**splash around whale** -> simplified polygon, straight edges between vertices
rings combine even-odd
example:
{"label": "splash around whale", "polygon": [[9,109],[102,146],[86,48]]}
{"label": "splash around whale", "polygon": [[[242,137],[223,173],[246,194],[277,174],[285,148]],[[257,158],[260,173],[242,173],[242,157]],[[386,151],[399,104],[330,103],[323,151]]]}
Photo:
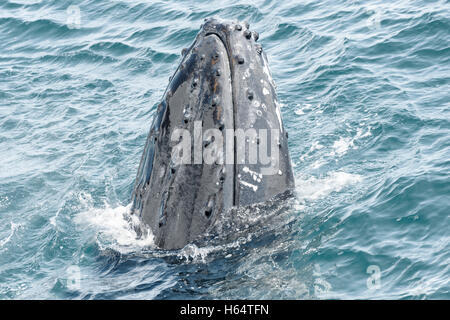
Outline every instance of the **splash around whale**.
{"label": "splash around whale", "polygon": [[140,163],[132,196],[132,214],[137,215],[144,226],[150,227],[158,247],[165,249],[179,249],[201,237],[220,220],[220,213],[258,203],[262,203],[279,195],[288,195],[295,186],[287,142],[288,134],[284,129],[274,83],[268,67],[267,57],[258,42],[258,33],[250,31],[248,23],[228,22],[209,18],[202,26],[193,44],[182,52],[183,57],[165,92],[151,126]]}

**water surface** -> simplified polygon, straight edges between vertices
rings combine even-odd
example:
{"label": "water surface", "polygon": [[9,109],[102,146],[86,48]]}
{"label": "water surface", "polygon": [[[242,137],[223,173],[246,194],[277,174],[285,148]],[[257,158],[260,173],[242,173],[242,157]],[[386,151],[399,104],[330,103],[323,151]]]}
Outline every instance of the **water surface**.
{"label": "water surface", "polygon": [[[303,299],[344,298],[423,299],[450,298],[450,210],[450,5],[448,1],[273,1],[252,1],[34,0],[2,0],[0,10],[0,299],[61,299],[288,298]],[[152,118],[170,77],[180,61],[181,49],[191,44],[205,17],[247,20],[253,30],[258,31],[276,83],[284,124],[289,133],[290,151],[296,177],[296,198],[285,207],[273,206],[274,220],[264,228],[241,230],[236,238],[199,247],[192,245],[174,253],[155,250],[151,237],[138,239],[126,219],[135,175]],[[240,213],[250,221],[261,213],[256,208]]]}

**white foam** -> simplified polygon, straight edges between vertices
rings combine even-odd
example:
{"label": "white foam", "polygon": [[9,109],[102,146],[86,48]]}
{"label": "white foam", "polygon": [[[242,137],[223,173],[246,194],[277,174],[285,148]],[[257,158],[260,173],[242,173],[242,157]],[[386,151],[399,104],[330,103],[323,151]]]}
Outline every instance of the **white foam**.
{"label": "white foam", "polygon": [[318,160],[316,160],[316,161],[312,163],[310,167],[313,169],[317,169],[321,167],[327,163],[327,162],[322,159]]}
{"label": "white foam", "polygon": [[[194,244],[188,244],[177,253],[178,258],[183,259],[187,262],[198,263],[206,263],[209,255],[218,252],[225,252],[231,250],[235,250],[243,244],[248,242],[252,240],[253,236],[249,233],[246,237],[241,237],[235,241],[231,242],[221,245],[200,247]],[[226,257],[228,258],[232,257],[232,254],[227,254]]]}
{"label": "white foam", "polygon": [[20,224],[16,224],[12,222],[10,224],[10,232],[9,236],[2,240],[0,240],[0,248],[4,246],[5,245],[10,242],[17,229],[21,226]]}
{"label": "white foam", "polygon": [[9,198],[6,196],[2,197],[0,197],[0,208],[5,207],[9,204]]}
{"label": "white foam", "polygon": [[319,178],[313,176],[297,178],[296,181],[296,192],[299,200],[303,201],[306,200],[312,201],[317,200],[326,196],[333,192],[338,192],[342,190],[345,186],[363,181],[361,175],[347,173],[345,172],[339,171],[337,172],[332,172],[323,177]]}
{"label": "white foam", "polygon": [[[312,110],[312,104],[310,103],[304,103],[303,105],[301,104],[297,104],[297,106],[298,108],[293,112],[297,115],[304,115],[306,111],[307,112],[308,112]],[[320,104],[317,106],[320,107]]]}
{"label": "white foam", "polygon": [[300,161],[304,161],[306,157],[310,156],[314,151],[322,149],[324,147],[323,145],[318,142],[320,141],[317,141],[313,142],[310,148],[306,153],[301,156],[300,157]]}
{"label": "white foam", "polygon": [[153,235],[149,229],[145,229],[142,236],[138,236],[135,228],[140,226],[139,217],[130,214],[131,204],[126,206],[120,206],[113,208],[106,203],[104,208],[91,208],[86,211],[79,213],[75,218],[75,223],[81,226],[85,226],[94,227],[100,237],[108,242],[112,243],[114,248],[120,252],[124,252],[134,251],[143,248],[154,247],[154,239]]}
{"label": "white foam", "polygon": [[179,258],[183,259],[184,258],[188,262],[191,258],[193,262],[200,261],[203,263],[206,263],[206,259],[209,254],[214,251],[214,247],[203,247],[199,248],[194,244],[188,244],[182,249],[178,255]]}
{"label": "white foam", "polygon": [[361,139],[372,135],[371,131],[371,127],[369,127],[367,131],[368,132],[363,133],[363,129],[361,128],[357,128],[357,130],[356,134],[353,138],[349,137],[340,137],[339,140],[335,141],[332,147],[335,150],[330,153],[330,155],[334,156],[332,155],[342,156],[347,153],[349,149],[355,149],[359,148],[355,145],[355,141],[357,141]]}

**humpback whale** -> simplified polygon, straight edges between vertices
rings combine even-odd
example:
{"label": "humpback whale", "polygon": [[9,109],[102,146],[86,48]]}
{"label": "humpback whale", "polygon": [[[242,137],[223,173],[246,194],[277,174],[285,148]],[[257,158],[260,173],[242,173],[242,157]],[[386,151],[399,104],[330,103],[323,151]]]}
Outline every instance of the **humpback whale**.
{"label": "humpback whale", "polygon": [[295,186],[288,148],[288,134],[284,129],[274,83],[269,69],[266,55],[258,41],[259,33],[249,30],[249,23],[227,22],[216,19],[206,19],[191,46],[182,50],[181,62],[173,76],[169,78],[169,84],[153,119],[139,166],[132,195],[132,214],[138,216],[143,226],[150,228],[157,246],[163,249],[179,249],[201,237],[220,219],[220,214],[229,210],[267,201],[281,194],[289,194]]}

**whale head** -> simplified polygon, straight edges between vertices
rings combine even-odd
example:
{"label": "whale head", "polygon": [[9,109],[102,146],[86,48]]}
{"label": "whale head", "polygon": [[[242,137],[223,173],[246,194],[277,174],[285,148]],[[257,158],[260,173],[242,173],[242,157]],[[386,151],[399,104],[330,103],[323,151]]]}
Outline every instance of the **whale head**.
{"label": "whale head", "polygon": [[226,22],[215,19],[207,19],[204,23],[191,46],[183,50],[181,61],[170,81],[152,123],[138,170],[132,197],[132,213],[139,216],[143,225],[150,227],[158,246],[165,249],[178,249],[199,238],[220,219],[220,214],[234,208],[263,202],[293,189],[294,182],[288,148],[287,133],[284,129],[274,83],[270,72],[266,55],[258,41],[258,33],[249,29],[248,23]]}

